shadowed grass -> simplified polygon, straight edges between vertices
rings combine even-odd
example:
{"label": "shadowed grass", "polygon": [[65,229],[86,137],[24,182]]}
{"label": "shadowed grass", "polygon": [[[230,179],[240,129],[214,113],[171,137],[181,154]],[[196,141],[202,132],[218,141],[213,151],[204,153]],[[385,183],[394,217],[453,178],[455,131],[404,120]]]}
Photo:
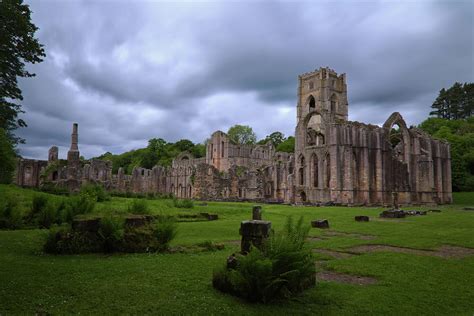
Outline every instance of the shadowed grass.
{"label": "shadowed grass", "polygon": [[[40,253],[46,230],[0,231],[0,314],[48,313],[57,314],[193,314],[276,315],[313,314],[338,315],[367,314],[430,315],[436,314],[453,315],[473,315],[474,256],[458,260],[389,252],[369,253],[342,259],[334,259],[329,256],[316,253],[316,260],[326,259],[325,267],[338,272],[373,277],[379,281],[376,285],[361,286],[328,282],[318,282],[316,287],[287,302],[277,302],[271,305],[249,304],[241,300],[214,290],[211,283],[213,269],[222,265],[229,254],[238,249],[238,245],[229,245],[222,251],[193,253],[53,256]],[[279,231],[283,229],[287,215],[302,216],[308,225],[312,219],[328,218],[330,225],[329,232],[346,232],[354,235],[327,236],[328,230],[310,229],[310,236],[322,236],[327,239],[311,242],[315,248],[342,250],[361,244],[384,244],[415,248],[432,249],[444,244],[474,248],[474,212],[462,210],[465,204],[474,206],[474,193],[455,194],[457,204],[436,207],[442,213],[430,213],[425,216],[410,217],[397,221],[375,221],[382,208],[310,207],[297,207],[278,205],[264,205],[264,219],[272,221],[272,227]],[[196,203],[191,213],[208,212],[219,215],[219,221],[178,223],[178,235],[170,246],[193,245],[204,242],[224,242],[239,239],[238,229],[242,220],[251,218],[251,203],[225,203],[209,202],[207,207]],[[126,213],[131,199],[113,198],[109,201],[98,203],[93,214]],[[22,208],[29,209],[33,195],[39,193],[10,186],[0,186],[0,199],[4,193],[15,194]],[[173,207],[173,200],[148,200],[151,214],[176,214],[188,211]],[[369,215],[372,220],[367,223],[354,222],[355,215]],[[365,240],[355,234],[375,235],[377,239]],[[429,209],[433,207],[413,207],[410,209]],[[54,199],[62,197],[50,196]]]}

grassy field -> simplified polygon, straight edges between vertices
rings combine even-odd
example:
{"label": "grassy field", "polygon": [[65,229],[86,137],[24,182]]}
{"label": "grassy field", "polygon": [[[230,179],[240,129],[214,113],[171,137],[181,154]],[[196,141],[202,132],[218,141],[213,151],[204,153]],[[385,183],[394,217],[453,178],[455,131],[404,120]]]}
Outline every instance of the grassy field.
{"label": "grassy field", "polygon": [[[30,230],[0,231],[0,314],[48,313],[55,314],[118,314],[213,314],[256,315],[305,314],[344,315],[357,314],[438,315],[474,315],[474,256],[452,258],[390,251],[365,253],[338,259],[315,251],[318,269],[374,278],[377,282],[370,285],[359,285],[328,281],[318,281],[316,286],[290,301],[278,302],[269,305],[251,304],[213,290],[211,283],[213,269],[224,264],[226,257],[238,248],[240,221],[250,218],[252,203],[225,203],[209,202],[207,206],[196,205],[192,210],[176,209],[171,200],[150,200],[149,204],[154,213],[174,214],[208,212],[220,215],[217,221],[179,223],[178,237],[172,243],[173,247],[192,245],[205,241],[225,242],[225,250],[213,252],[158,254],[133,254],[52,256],[42,253],[41,249],[46,231],[37,229]],[[331,226],[329,230],[311,229],[311,245],[316,249],[350,252],[352,247],[360,245],[377,244],[432,250],[445,245],[474,248],[474,211],[463,211],[464,206],[474,206],[474,193],[460,193],[455,195],[455,204],[437,207],[443,212],[397,220],[376,220],[382,208],[312,207],[300,207],[277,205],[263,205],[263,218],[271,221],[275,230],[281,229],[288,215],[303,216],[308,225],[312,219],[328,218]],[[95,213],[125,212],[132,199],[114,198],[110,201],[98,203]],[[38,193],[9,186],[0,186],[0,199],[4,193],[16,194],[22,208],[27,211],[33,195]],[[354,215],[367,215],[374,219],[367,223],[354,222]]]}

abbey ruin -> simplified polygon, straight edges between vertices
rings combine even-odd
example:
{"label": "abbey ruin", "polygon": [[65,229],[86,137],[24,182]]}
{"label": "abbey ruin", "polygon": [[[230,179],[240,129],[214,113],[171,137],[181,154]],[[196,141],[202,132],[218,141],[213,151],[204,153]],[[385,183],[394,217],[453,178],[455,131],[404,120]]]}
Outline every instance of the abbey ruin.
{"label": "abbey ruin", "polygon": [[85,162],[81,162],[78,145],[78,124],[73,125],[71,146],[67,156],[67,161],[58,159],[58,148],[54,146],[49,150],[48,161],[20,159],[17,167],[16,184],[28,187],[40,187],[47,183],[73,191],[88,183],[100,184],[109,190],[124,192],[153,192],[166,194],[170,193],[179,198],[188,198],[208,200],[253,200],[292,203],[334,203],[346,205],[387,205],[392,203],[392,194],[397,193],[399,204],[439,204],[452,202],[450,145],[446,142],[434,139],[415,127],[408,128],[401,115],[396,112],[391,115],[382,127],[356,122],[348,121],[348,105],[346,79],[345,74],[339,75],[330,68],[322,68],[300,75],[298,81],[297,122],[295,133],[296,144],[294,153],[277,152],[271,144],[261,145],[241,145],[232,143],[226,134],[220,131],[214,132],[207,144],[206,157],[194,158],[190,153],[184,152],[174,159],[171,167],[156,166],[152,169],[135,168],[130,176],[121,169],[113,175],[111,162],[93,159]]}

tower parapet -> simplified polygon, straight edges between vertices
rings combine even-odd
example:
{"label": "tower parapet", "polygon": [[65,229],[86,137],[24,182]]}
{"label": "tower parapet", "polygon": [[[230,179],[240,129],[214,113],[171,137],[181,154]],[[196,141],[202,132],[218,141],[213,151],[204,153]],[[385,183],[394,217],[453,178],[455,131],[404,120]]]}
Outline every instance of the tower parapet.
{"label": "tower parapet", "polygon": [[332,69],[328,67],[322,67],[313,71],[298,76],[299,85],[298,86],[298,120],[304,119],[308,113],[315,111],[321,114],[325,113],[329,114],[333,117],[347,121],[348,117],[348,104],[347,95],[346,74],[339,75]]}

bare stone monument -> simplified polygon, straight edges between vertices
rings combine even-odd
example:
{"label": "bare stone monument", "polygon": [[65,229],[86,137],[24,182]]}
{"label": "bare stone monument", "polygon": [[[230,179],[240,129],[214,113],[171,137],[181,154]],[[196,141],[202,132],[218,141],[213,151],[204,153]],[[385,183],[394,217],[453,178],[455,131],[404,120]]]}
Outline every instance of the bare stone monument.
{"label": "bare stone monument", "polygon": [[267,221],[261,220],[261,206],[254,206],[252,212],[253,220],[241,221],[240,234],[242,236],[241,243],[241,253],[245,254],[249,252],[252,245],[259,248],[263,245],[264,241],[269,237],[271,229],[271,222]]}
{"label": "bare stone monument", "polygon": [[252,217],[253,220],[262,220],[262,207],[258,205],[254,205],[256,206],[253,206],[253,210]]}

